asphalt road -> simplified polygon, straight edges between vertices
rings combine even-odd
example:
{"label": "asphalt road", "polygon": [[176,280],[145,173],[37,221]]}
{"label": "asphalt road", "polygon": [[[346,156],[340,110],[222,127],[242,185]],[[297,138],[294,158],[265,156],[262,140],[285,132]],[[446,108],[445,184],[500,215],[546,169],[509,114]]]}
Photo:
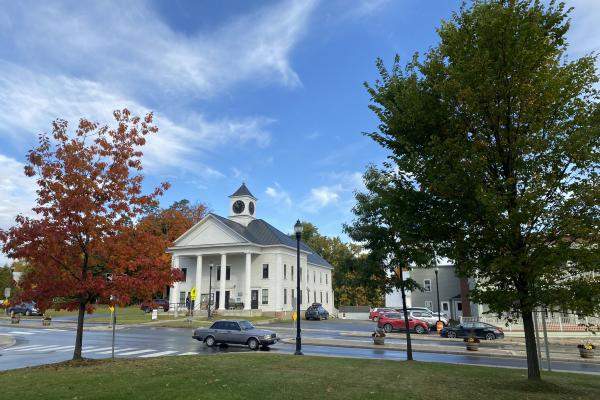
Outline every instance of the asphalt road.
{"label": "asphalt road", "polygon": [[[248,351],[244,346],[229,346],[225,348],[208,348],[203,344],[191,338],[191,329],[148,328],[131,327],[117,330],[116,343],[116,357],[150,357],[188,355],[200,354],[204,355]],[[0,370],[12,369],[58,362],[68,360],[72,357],[75,333],[72,329],[9,327],[0,325],[0,334],[10,334],[16,338],[16,345],[0,351]],[[526,364],[524,359],[428,353],[416,352],[414,358],[420,361],[432,361],[453,364],[464,364],[502,367],[525,368]],[[303,354],[314,355],[397,360],[405,360],[406,352],[394,350],[373,349],[304,345]],[[93,358],[107,358],[111,356],[111,331],[84,331],[84,357]],[[594,364],[578,362],[553,362],[553,370],[600,374],[600,364]],[[306,322],[302,337],[327,338],[339,337],[339,333],[326,329],[316,331],[317,326]],[[271,352],[291,354],[295,351],[293,344],[280,343],[272,347]],[[289,323],[275,327],[282,337],[293,337],[294,333]]]}

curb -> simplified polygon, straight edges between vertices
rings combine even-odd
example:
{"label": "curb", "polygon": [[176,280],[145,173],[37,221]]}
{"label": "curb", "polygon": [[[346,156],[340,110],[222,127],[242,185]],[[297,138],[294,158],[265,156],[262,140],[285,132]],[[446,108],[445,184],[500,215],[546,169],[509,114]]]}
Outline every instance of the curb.
{"label": "curb", "polygon": [[[526,360],[526,356],[519,355],[501,354],[479,351],[475,352],[446,350],[422,349],[413,347],[413,352],[420,353],[446,354],[453,355],[466,355],[479,357],[494,358],[521,359]],[[302,344],[327,347],[352,348],[398,351],[406,351],[406,346],[401,347],[397,345],[393,347],[369,345],[365,344],[351,344],[329,343],[325,343],[321,341],[314,341],[304,337]],[[596,364],[600,364],[600,360],[590,359],[584,359],[578,360],[558,358],[554,357],[550,361],[575,363]],[[295,338],[287,338],[280,341],[289,344],[295,344]]]}

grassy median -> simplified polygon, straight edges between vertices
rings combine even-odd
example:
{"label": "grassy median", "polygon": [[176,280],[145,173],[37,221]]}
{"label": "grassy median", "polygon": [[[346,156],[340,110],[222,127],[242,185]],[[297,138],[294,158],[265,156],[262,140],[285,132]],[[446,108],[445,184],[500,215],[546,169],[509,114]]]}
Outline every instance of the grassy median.
{"label": "grassy median", "polygon": [[413,362],[404,362],[282,355],[263,353],[243,353],[212,356],[190,356],[110,361],[88,361],[16,370],[0,373],[0,397],[4,399],[80,399],[229,399],[251,400],[256,399],[446,399],[450,398],[491,399],[596,399],[600,394],[600,379],[596,376],[578,374],[544,373],[543,382],[535,384],[527,383],[525,371],[519,370]]}

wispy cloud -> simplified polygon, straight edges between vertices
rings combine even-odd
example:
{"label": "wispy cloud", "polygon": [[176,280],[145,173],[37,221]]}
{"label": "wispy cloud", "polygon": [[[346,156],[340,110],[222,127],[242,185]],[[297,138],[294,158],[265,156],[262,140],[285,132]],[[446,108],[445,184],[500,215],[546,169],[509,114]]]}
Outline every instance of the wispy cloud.
{"label": "wispy cloud", "polygon": [[277,204],[282,204],[288,207],[292,206],[292,201],[290,196],[288,192],[282,189],[278,183],[276,183],[272,186],[268,186],[264,193],[270,198]]}
{"label": "wispy cloud", "polygon": [[307,198],[302,202],[301,207],[303,210],[309,213],[315,213],[328,206],[333,204],[337,204],[340,198],[340,193],[342,190],[342,186],[338,184],[339,185],[327,186],[322,186],[311,189]]}

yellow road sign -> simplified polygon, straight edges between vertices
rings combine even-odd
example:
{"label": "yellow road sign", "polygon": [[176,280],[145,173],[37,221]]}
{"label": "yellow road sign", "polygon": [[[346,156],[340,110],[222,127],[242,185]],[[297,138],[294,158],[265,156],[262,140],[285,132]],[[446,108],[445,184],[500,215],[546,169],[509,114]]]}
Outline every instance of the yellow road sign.
{"label": "yellow road sign", "polygon": [[194,288],[196,287],[192,288],[190,294],[190,298],[191,300],[195,300],[196,298],[196,288]]}
{"label": "yellow road sign", "polygon": [[114,312],[114,306],[110,305],[112,306],[109,306],[109,310],[112,312]]}

